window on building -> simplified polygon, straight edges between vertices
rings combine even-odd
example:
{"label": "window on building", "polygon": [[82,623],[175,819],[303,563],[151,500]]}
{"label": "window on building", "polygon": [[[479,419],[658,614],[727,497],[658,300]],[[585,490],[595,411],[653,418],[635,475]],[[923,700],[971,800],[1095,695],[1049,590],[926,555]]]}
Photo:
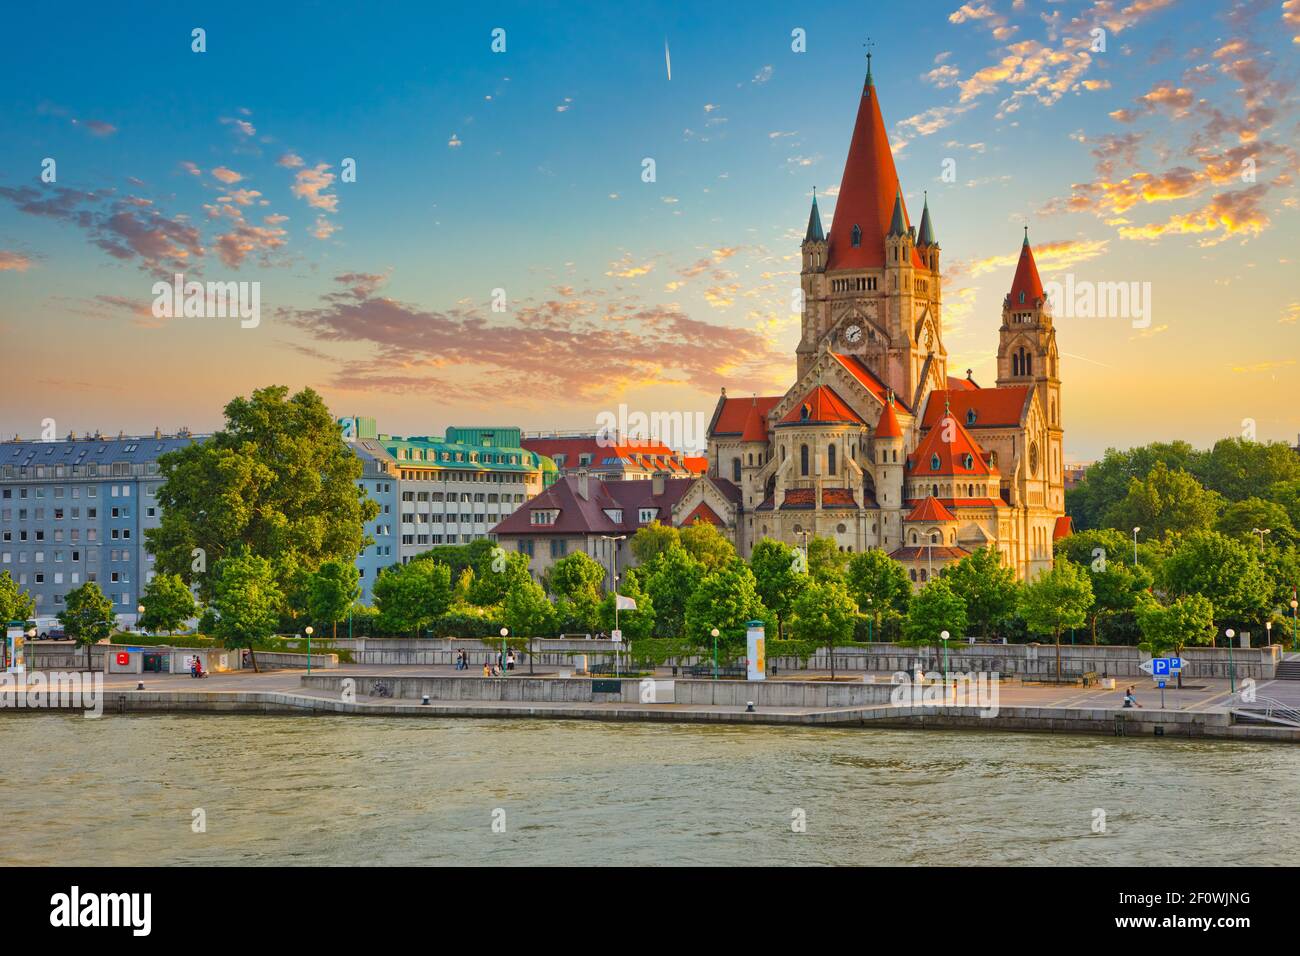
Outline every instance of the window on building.
{"label": "window on building", "polygon": [[800,449],[801,463],[801,476],[809,476],[809,448],[807,444],[803,444]]}

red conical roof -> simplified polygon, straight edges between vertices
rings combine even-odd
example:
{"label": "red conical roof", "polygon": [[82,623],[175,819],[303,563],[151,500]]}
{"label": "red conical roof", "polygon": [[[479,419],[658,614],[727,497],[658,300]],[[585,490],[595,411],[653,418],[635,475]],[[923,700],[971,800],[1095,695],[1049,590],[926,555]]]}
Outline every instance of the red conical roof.
{"label": "red conical roof", "polygon": [[943,505],[939,500],[932,496],[928,496],[914,508],[904,520],[911,522],[915,521],[934,522],[949,522],[957,520],[950,510]]}
{"label": "red conical roof", "polygon": [[875,435],[876,439],[885,438],[898,438],[902,436],[902,431],[895,412],[893,401],[887,400],[877,424]]}
{"label": "red conical roof", "polygon": [[[828,242],[827,269],[881,268],[885,262],[885,237],[889,230],[895,200],[900,194],[900,187],[875,88],[869,75],[860,102],[853,134],[842,178]],[[860,246],[851,245],[854,225],[861,229]],[[905,223],[910,226],[904,205]]]}
{"label": "red conical roof", "polygon": [[1027,229],[1009,298],[1010,305],[1014,308],[1022,305],[1031,306],[1044,297],[1044,292],[1031,248],[1028,242]]}
{"label": "red conical roof", "polygon": [[760,411],[756,397],[751,403],[744,425],[741,440],[745,442],[755,441],[764,443],[767,439],[767,427],[764,415]]}

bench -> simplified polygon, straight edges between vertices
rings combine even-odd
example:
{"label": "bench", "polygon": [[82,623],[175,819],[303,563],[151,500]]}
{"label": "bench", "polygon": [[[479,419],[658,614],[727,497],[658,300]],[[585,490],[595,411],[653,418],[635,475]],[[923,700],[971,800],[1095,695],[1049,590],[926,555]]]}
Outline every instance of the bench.
{"label": "bench", "polygon": [[[717,678],[744,679],[747,675],[747,668],[742,665],[720,665],[717,669]],[[700,678],[712,678],[714,674],[714,668],[712,664],[699,664],[689,666],[684,669],[686,676]]]}
{"label": "bench", "polygon": [[1100,677],[1096,671],[1088,671],[1081,674],[1082,684],[1084,688],[1095,686],[1099,683]]}

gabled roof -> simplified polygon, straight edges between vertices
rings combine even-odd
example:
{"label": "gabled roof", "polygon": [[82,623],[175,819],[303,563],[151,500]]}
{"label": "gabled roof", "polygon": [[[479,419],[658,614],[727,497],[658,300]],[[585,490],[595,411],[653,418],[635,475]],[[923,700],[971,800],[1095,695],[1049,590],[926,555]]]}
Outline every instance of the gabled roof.
{"label": "gabled roof", "polygon": [[781,421],[779,425],[792,425],[822,423],[840,423],[865,424],[862,418],[848,406],[830,386],[819,385],[807,394],[801,402],[793,407]]}
{"label": "gabled roof", "polygon": [[[1034,387],[1017,385],[992,388],[933,390],[930,394],[922,420],[922,428],[932,428],[943,416],[946,402],[954,417],[964,426],[974,428],[1015,427],[1022,423]],[[973,410],[973,421],[969,413]]]}
{"label": "gabled roof", "polygon": [[[578,492],[579,477],[567,474],[557,480],[550,488],[531,499],[492,529],[494,534],[515,535],[527,534],[554,535],[633,533],[640,527],[639,509],[656,508],[658,520],[668,524],[672,509],[697,479],[689,477],[665,478],[663,494],[653,494],[654,481],[642,479],[614,480],[603,481],[594,477],[588,477],[588,496],[585,500]],[[532,523],[531,512],[558,510],[557,520],[552,524],[536,525]],[[616,521],[606,513],[611,510],[622,512],[622,521]]]}
{"label": "gabled roof", "polygon": [[934,496],[928,496],[906,516],[905,521],[932,522],[949,522],[957,520],[953,514]]}
{"label": "gabled roof", "polygon": [[681,523],[682,526],[688,526],[698,521],[711,524],[718,527],[724,527],[725,523],[707,503],[701,501]]}
{"label": "gabled roof", "polygon": [[1044,298],[1044,292],[1030,244],[1027,240],[1027,227],[1010,293],[1006,302],[1013,308],[1034,306]]}
{"label": "gabled roof", "polygon": [[[885,237],[889,229],[895,202],[899,202],[904,224],[911,226],[901,199],[899,182],[875,87],[869,77],[864,87],[846,160],[828,242],[827,270],[877,268],[885,265]],[[854,225],[860,228],[860,242],[856,247],[851,243]],[[924,264],[914,255],[915,265],[924,269]]]}
{"label": "gabled roof", "polygon": [[954,476],[987,476],[992,473],[981,448],[955,417],[945,414],[929,431],[917,449],[908,459],[909,465],[907,477]]}
{"label": "gabled roof", "polygon": [[[859,356],[831,352],[832,357],[838,361],[879,401],[884,405],[888,399],[889,389],[870,369]],[[910,414],[910,409],[900,400],[896,396],[896,401],[903,410]]]}
{"label": "gabled roof", "polygon": [[756,404],[758,414],[765,425],[767,414],[773,406],[780,402],[783,396],[760,396],[752,398],[730,398],[723,396],[720,400],[709,430],[709,437],[743,437],[747,423],[750,419],[751,407]]}

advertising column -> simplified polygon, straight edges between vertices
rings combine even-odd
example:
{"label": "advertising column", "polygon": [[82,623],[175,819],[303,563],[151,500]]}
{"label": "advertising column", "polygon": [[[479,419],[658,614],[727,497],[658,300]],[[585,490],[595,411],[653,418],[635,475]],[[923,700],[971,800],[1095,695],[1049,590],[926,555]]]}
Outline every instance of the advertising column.
{"label": "advertising column", "polygon": [[747,623],[747,679],[753,681],[765,680],[765,629],[763,621],[752,621]]}

